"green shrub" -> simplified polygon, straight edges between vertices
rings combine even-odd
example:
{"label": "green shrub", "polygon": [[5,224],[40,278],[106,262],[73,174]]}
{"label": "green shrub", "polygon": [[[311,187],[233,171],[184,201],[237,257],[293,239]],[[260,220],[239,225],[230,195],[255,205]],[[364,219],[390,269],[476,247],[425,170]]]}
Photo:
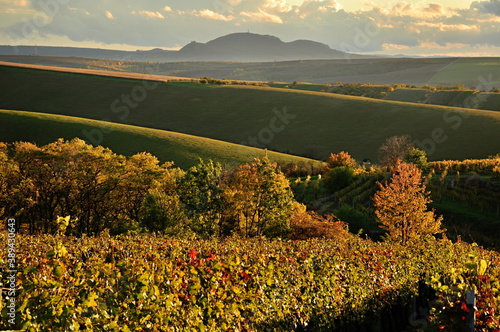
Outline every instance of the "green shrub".
{"label": "green shrub", "polygon": [[336,167],[327,171],[324,176],[323,184],[328,192],[333,193],[348,186],[354,181],[355,177],[353,168],[346,166],[342,166],[340,167]]}
{"label": "green shrub", "polygon": [[158,190],[152,190],[145,198],[143,204],[143,210],[141,218],[141,223],[148,231],[155,232],[164,232],[168,229],[178,226],[187,226],[187,220],[179,198],[177,195],[173,196]]}
{"label": "green shrub", "polygon": [[353,233],[357,233],[362,230],[366,231],[377,227],[373,219],[367,214],[349,205],[343,205],[332,213],[335,215],[341,220],[348,223],[349,231]]}

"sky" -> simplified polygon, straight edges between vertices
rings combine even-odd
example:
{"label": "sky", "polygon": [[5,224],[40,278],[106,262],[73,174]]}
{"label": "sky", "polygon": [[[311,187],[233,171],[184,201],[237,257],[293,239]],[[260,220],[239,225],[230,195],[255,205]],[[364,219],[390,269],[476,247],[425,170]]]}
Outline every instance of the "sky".
{"label": "sky", "polygon": [[204,43],[221,36],[237,32],[249,32],[276,36],[286,42],[302,39],[306,39],[324,43],[337,50],[363,54],[446,56],[500,56],[500,0],[440,0],[395,1],[383,0],[141,0],[0,0],[0,45],[32,45],[88,47],[127,50],[159,48],[173,50],[179,49],[192,41]]}

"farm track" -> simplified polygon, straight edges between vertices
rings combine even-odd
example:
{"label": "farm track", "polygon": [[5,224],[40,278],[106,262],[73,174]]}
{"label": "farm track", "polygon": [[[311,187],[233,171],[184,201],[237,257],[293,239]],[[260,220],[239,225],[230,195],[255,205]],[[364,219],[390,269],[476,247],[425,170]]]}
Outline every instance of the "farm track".
{"label": "farm track", "polygon": [[0,61],[0,66],[13,67],[20,68],[33,69],[56,72],[88,75],[97,76],[102,76],[115,78],[130,79],[146,81],[165,82],[172,81],[191,81],[194,79],[190,78],[171,76],[165,76],[161,75],[147,74],[123,72],[117,72],[106,70],[82,69],[78,68],[62,67],[16,63]]}

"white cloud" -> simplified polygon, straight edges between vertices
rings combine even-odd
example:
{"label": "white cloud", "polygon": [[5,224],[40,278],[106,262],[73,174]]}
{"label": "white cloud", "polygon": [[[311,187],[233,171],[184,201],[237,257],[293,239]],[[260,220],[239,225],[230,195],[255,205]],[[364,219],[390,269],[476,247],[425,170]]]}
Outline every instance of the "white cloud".
{"label": "white cloud", "polygon": [[261,9],[260,8],[259,12],[241,12],[240,15],[248,18],[252,21],[257,22],[267,22],[272,23],[283,24],[283,20],[280,16],[271,14],[266,12]]}
{"label": "white cloud", "polygon": [[319,16],[333,12],[339,11],[343,8],[341,4],[334,0],[306,0],[299,6],[295,10],[300,19],[305,19],[309,17],[312,19]]}
{"label": "white cloud", "polygon": [[[7,14],[33,14],[34,12],[30,6],[28,0],[0,0],[0,13]],[[1,19],[4,20],[4,18]]]}
{"label": "white cloud", "polygon": [[410,46],[406,45],[395,44],[385,43],[382,46],[382,48],[386,51],[391,51],[396,50],[400,51],[403,50],[410,49]]}
{"label": "white cloud", "polygon": [[163,9],[163,11],[168,12],[172,12],[172,8],[169,6],[165,6]]}
{"label": "white cloud", "polygon": [[434,14],[443,14],[444,12],[444,8],[442,5],[438,4],[437,4],[431,3],[433,4],[428,4],[428,6],[424,8],[424,10],[422,11]]}
{"label": "white cloud", "polygon": [[468,46],[467,44],[459,43],[446,43],[445,45],[441,45],[433,41],[424,41],[419,44],[420,49],[421,48],[426,49],[435,49],[444,50],[452,48],[463,48]]}
{"label": "white cloud", "polygon": [[425,22],[416,22],[415,25],[418,26],[433,28],[436,28],[443,32],[446,31],[480,31],[480,30],[479,26],[475,25],[457,24],[446,24],[441,22],[437,23]]}
{"label": "white cloud", "polygon": [[71,11],[76,12],[80,12],[88,16],[92,15],[86,10],[79,8],[69,7],[68,9]]}
{"label": "white cloud", "polygon": [[148,11],[142,10],[144,11],[132,11],[131,13],[135,15],[139,15],[154,19],[163,19],[165,18],[162,14],[158,12]]}
{"label": "white cloud", "polygon": [[266,0],[265,4],[263,6],[264,9],[268,9],[279,12],[280,13],[286,13],[292,11],[293,7],[289,4],[288,4],[286,0]]}
{"label": "white cloud", "polygon": [[195,16],[213,20],[226,21],[230,21],[234,20],[234,16],[228,15],[230,16],[226,16],[208,9],[204,9],[199,11],[194,11],[191,13]]}
{"label": "white cloud", "polygon": [[109,19],[114,19],[114,17],[112,13],[110,11],[106,10],[105,13],[106,17]]}

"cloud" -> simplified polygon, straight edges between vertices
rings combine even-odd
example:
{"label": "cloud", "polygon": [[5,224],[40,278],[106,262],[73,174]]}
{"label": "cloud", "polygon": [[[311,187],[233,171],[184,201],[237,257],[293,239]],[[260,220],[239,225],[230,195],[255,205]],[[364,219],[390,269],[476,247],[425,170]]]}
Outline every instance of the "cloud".
{"label": "cloud", "polygon": [[425,8],[422,10],[425,12],[435,14],[442,14],[444,13],[444,9],[442,5],[438,4],[430,4]]}
{"label": "cloud", "polygon": [[433,49],[446,50],[452,48],[463,48],[468,46],[467,44],[459,43],[448,43],[444,45],[441,45],[435,42],[431,41],[422,41],[419,46],[420,48],[429,49]]}
{"label": "cloud", "polygon": [[272,23],[283,24],[283,21],[280,16],[270,14],[260,9],[259,12],[241,12],[240,15],[248,18],[252,21],[257,22],[267,22]]}
{"label": "cloud", "polygon": [[409,14],[407,13],[413,9],[412,3],[400,2],[395,5],[392,8],[391,14],[394,15],[402,15]]}
{"label": "cloud", "polygon": [[475,25],[457,24],[446,24],[441,22],[437,23],[425,22],[418,22],[414,24],[417,26],[422,26],[426,27],[439,29],[441,31],[474,31],[472,30],[478,31],[480,30],[479,26]]}
{"label": "cloud", "polygon": [[29,5],[28,0],[0,0],[0,13],[11,14],[27,14],[32,12],[32,10]]}
{"label": "cloud", "polygon": [[310,16],[314,14],[318,14],[330,12],[334,12],[343,8],[337,1],[333,0],[306,0],[297,8],[297,12],[300,16],[300,18],[305,18]]}
{"label": "cloud", "polygon": [[112,13],[110,11],[106,10],[105,13],[106,17],[109,19],[114,19],[114,17]]}
{"label": "cloud", "polygon": [[383,49],[386,50],[396,50],[400,51],[401,50],[405,50],[410,49],[410,46],[406,45],[395,44],[385,43],[382,46]]}
{"label": "cloud", "polygon": [[223,21],[230,21],[234,20],[234,16],[226,16],[213,11],[208,9],[204,9],[199,11],[194,11],[191,13],[195,16],[204,18],[209,19]]}
{"label": "cloud", "polygon": [[[50,0],[0,0],[2,16],[8,18],[0,24],[0,43],[13,43],[12,39],[34,44],[38,38],[46,40],[61,40],[65,38],[75,42],[85,42],[169,48],[178,45],[185,45],[194,39],[200,42],[205,42],[229,33],[249,30],[256,33],[275,35],[285,41],[301,39],[311,39],[338,49],[350,47],[353,52],[399,52],[409,47],[412,51],[429,40],[443,47],[460,43],[479,48],[500,46],[500,17],[498,13],[500,0],[476,1],[467,9],[443,7],[439,1],[396,1],[386,8],[380,6],[381,0],[352,11],[343,10],[339,0],[250,0],[180,1],[150,0],[140,2],[136,0],[73,0],[66,4],[61,4],[50,12],[44,6]],[[26,31],[26,21],[33,22],[33,16],[42,17],[43,13],[48,18],[43,25],[36,25],[34,33],[23,39]]]}
{"label": "cloud", "polygon": [[292,5],[288,4],[286,0],[266,0],[265,5],[264,3],[263,8],[268,9],[279,12],[280,13],[285,13],[289,12],[293,9]]}
{"label": "cloud", "polygon": [[143,10],[143,11],[136,12],[138,11],[133,11],[131,12],[132,14],[144,16],[150,18],[163,19],[165,18],[161,13],[157,12]]}
{"label": "cloud", "polygon": [[471,9],[478,11],[479,13],[488,14],[492,14],[498,16],[500,16],[500,0],[491,0],[489,1],[476,1],[471,4]]}

